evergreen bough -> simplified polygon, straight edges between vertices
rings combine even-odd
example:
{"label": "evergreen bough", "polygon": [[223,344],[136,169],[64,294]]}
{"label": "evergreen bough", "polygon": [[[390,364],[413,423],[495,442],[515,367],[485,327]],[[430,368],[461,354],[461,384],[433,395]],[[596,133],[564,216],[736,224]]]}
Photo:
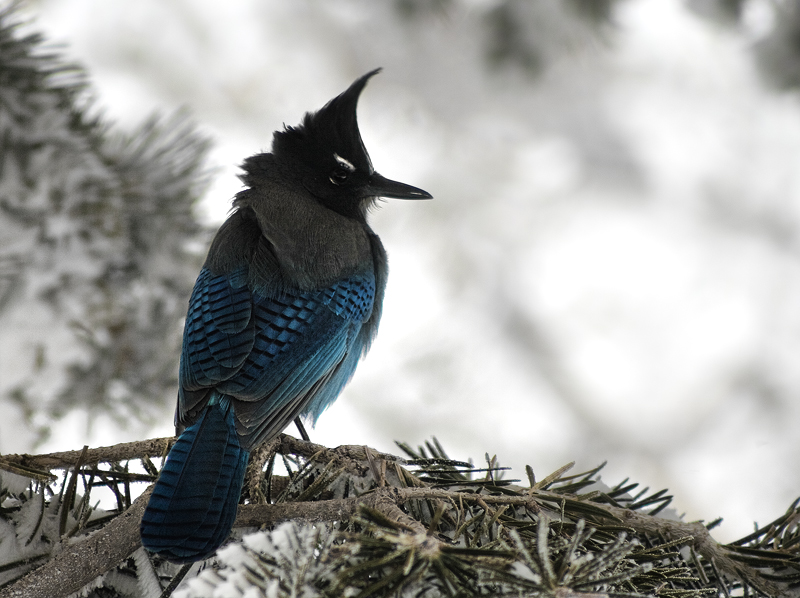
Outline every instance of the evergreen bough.
{"label": "evergreen bough", "polygon": [[[599,481],[600,468],[571,475],[571,464],[539,480],[529,467],[527,485],[503,478],[503,470],[493,456],[482,467],[451,459],[434,439],[416,450],[402,443],[403,458],[360,446],[325,447],[283,435],[252,454],[232,541],[196,575],[197,565],[175,596],[386,597],[538,596],[560,598],[575,596],[639,597],[644,596],[800,596],[800,508],[796,500],[781,517],[738,541],[722,546],[708,532],[716,523],[684,522],[670,513],[671,496],[665,491],[650,492],[627,480],[609,488]],[[173,438],[163,438],[96,449],[43,455],[8,455],[1,458],[0,524],[0,598],[15,596],[56,598],[80,591],[98,598],[169,595],[187,571],[142,551],[137,528],[150,490],[136,496],[159,472],[151,458],[164,456]],[[96,506],[101,488],[110,489],[116,506],[102,510]]]}
{"label": "evergreen bough", "polygon": [[18,19],[14,4],[0,11],[0,239],[0,324],[6,337],[24,339],[4,361],[0,386],[0,398],[14,402],[42,437],[48,433],[48,423],[79,407],[93,414],[108,414],[120,421],[144,419],[174,395],[183,315],[201,257],[191,246],[203,246],[207,233],[194,217],[193,208],[206,178],[203,165],[209,143],[182,112],[168,118],[152,117],[131,133],[121,132],[96,113],[88,93],[85,71],[64,61],[60,53]]}

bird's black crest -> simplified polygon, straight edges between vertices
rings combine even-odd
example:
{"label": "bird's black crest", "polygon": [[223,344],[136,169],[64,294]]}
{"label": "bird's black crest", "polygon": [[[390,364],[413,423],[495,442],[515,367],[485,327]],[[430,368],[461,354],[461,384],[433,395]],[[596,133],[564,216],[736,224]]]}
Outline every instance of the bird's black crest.
{"label": "bird's black crest", "polygon": [[367,73],[353,82],[347,90],[331,100],[322,108],[316,112],[306,113],[301,124],[297,126],[287,126],[284,131],[276,131],[273,140],[273,152],[276,157],[291,157],[313,167],[322,159],[329,159],[331,150],[354,165],[356,169],[371,175],[373,171],[371,161],[362,140],[358,126],[356,111],[359,97],[369,79],[382,70],[379,68]]}

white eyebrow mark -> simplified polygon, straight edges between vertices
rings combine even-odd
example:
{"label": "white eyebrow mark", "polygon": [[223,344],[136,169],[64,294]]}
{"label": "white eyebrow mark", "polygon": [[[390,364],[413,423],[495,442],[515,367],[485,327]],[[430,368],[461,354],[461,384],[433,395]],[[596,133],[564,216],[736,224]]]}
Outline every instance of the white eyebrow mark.
{"label": "white eyebrow mark", "polygon": [[338,164],[350,172],[355,171],[355,167],[351,162],[344,158],[343,158],[336,153],[333,153],[334,157]]}

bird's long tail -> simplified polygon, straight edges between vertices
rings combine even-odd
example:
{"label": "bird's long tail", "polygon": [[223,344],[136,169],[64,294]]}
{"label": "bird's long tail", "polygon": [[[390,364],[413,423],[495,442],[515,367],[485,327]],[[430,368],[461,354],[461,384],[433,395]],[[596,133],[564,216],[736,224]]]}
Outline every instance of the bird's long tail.
{"label": "bird's long tail", "polygon": [[157,481],[142,519],[140,530],[143,545],[148,551],[159,553],[172,562],[194,562],[211,556],[228,536],[235,518],[249,453],[240,446],[229,401],[223,399],[208,406],[197,422],[183,432],[170,451],[165,465]]}

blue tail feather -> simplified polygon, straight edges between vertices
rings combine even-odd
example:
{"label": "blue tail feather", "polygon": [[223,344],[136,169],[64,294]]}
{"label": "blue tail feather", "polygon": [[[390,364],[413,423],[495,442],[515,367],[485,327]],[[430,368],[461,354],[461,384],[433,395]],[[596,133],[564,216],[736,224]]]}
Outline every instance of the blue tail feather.
{"label": "blue tail feather", "polygon": [[234,521],[249,454],[240,445],[236,430],[232,411],[226,401],[214,402],[206,408],[197,422],[185,430],[170,451],[165,465],[157,481],[142,520],[140,531],[144,547],[151,552],[155,552],[174,562],[192,562],[211,556],[227,537]]}

